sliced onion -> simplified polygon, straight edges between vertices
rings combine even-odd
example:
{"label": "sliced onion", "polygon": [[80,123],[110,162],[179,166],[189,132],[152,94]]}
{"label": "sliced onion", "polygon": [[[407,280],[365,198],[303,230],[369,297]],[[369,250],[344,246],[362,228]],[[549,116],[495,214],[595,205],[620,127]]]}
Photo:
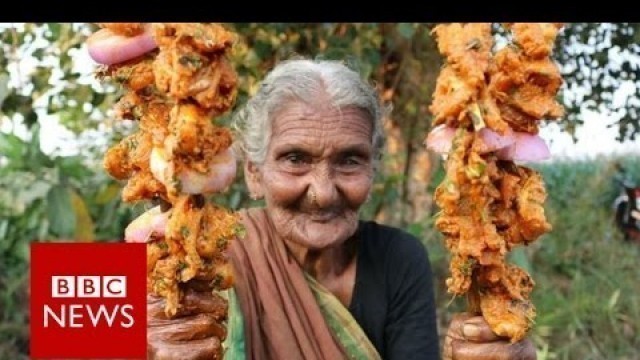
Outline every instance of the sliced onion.
{"label": "sliced onion", "polygon": [[125,242],[143,243],[146,242],[151,238],[151,234],[154,234],[160,237],[164,237],[168,219],[168,215],[170,211],[162,212],[160,206],[156,206],[141,215],[130,223],[125,230]]}
{"label": "sliced onion", "polygon": [[511,129],[507,128],[507,131],[502,135],[488,128],[484,128],[479,131],[479,141],[475,145],[479,153],[485,153],[495,151],[509,146],[516,142],[516,138],[514,133]]}
{"label": "sliced onion", "polygon": [[[488,128],[482,128],[479,132],[479,142],[476,143],[476,148],[479,153],[483,153],[490,152],[507,147],[515,142],[514,132],[510,129],[509,129],[502,135],[493,131]],[[455,138],[456,128],[444,125],[440,125],[432,130],[427,137],[426,144],[427,148],[438,153],[447,153],[450,151],[454,136]]]}
{"label": "sliced onion", "polygon": [[87,40],[88,52],[92,59],[98,63],[106,65],[111,65],[123,62],[140,56],[152,50],[157,47],[149,29],[140,35],[129,37],[117,34],[106,28],[103,28],[90,35]]}
{"label": "sliced onion", "polygon": [[451,148],[453,139],[455,135],[456,129],[445,125],[439,125],[430,132],[429,133],[425,142],[427,148],[437,153],[448,153]]}
{"label": "sliced onion", "polygon": [[[180,183],[181,192],[191,194],[202,194],[213,193],[222,191],[232,184],[236,175],[236,158],[234,153],[230,148],[212,158],[208,173],[202,174],[196,171],[185,170],[176,175]],[[168,180],[172,178],[172,170],[169,163],[166,159],[165,150],[157,147],[152,150],[150,158],[150,168],[152,173],[156,179],[166,185]]]}
{"label": "sliced onion", "polygon": [[551,157],[550,151],[544,140],[540,136],[517,132],[515,134],[515,142],[511,145],[498,151],[497,156],[502,159],[507,160],[528,162],[545,160]]}

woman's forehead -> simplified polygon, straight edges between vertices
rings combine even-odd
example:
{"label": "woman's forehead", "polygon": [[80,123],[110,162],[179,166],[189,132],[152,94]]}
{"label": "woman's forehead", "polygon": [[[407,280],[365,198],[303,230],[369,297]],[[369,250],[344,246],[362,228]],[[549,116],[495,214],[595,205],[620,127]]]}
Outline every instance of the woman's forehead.
{"label": "woman's forehead", "polygon": [[330,132],[341,131],[349,131],[362,132],[370,136],[372,131],[372,123],[366,111],[356,107],[346,107],[340,108],[323,104],[317,105],[309,105],[295,102],[277,112],[273,119],[272,128],[272,135],[279,136],[291,133],[298,134],[303,134],[329,130]]}
{"label": "woman's forehead", "polygon": [[280,112],[274,119],[269,148],[273,150],[279,150],[293,148],[303,148],[315,152],[323,152],[330,149],[338,150],[347,147],[372,148],[372,124],[364,111],[357,108],[347,108],[343,109],[299,107],[295,106]]}

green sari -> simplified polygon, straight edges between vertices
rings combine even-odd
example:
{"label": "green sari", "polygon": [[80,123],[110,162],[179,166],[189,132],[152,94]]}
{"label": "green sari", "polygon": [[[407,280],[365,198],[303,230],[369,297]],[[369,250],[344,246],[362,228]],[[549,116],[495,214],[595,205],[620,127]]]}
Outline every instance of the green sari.
{"label": "green sari", "polygon": [[[362,360],[375,360],[381,358],[374,346],[349,312],[336,297],[309,275],[305,274],[306,279],[315,297],[327,323],[343,347],[349,359]],[[226,340],[223,344],[225,351],[225,359],[234,360],[246,359],[244,332],[244,321],[239,303],[234,290],[230,288],[228,292],[229,310],[229,316],[227,328],[228,332]]]}

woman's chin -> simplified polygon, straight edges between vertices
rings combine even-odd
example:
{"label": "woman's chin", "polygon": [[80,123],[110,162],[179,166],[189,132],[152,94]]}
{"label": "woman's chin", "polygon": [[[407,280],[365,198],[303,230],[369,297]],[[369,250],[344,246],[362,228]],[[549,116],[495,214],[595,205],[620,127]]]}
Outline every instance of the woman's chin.
{"label": "woman's chin", "polygon": [[332,247],[341,244],[355,233],[357,226],[357,222],[351,224],[344,219],[336,219],[333,221],[320,222],[314,221],[306,221],[304,225],[299,229],[296,242],[310,249],[320,250],[324,248]]}

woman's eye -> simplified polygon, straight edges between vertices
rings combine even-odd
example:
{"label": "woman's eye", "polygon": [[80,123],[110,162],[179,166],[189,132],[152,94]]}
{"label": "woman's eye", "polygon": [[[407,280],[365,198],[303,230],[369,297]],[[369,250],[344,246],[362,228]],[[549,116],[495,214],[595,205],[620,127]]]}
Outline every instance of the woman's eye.
{"label": "woman's eye", "polygon": [[290,163],[296,165],[303,164],[307,161],[306,157],[302,154],[298,153],[290,153],[285,156],[285,160]]}
{"label": "woman's eye", "polygon": [[343,171],[356,171],[363,168],[363,165],[367,164],[366,163],[366,162],[362,157],[358,156],[345,156],[340,160],[339,164],[339,168]]}
{"label": "woman's eye", "polygon": [[348,157],[344,159],[343,162],[346,165],[358,165],[362,162],[356,157]]}

